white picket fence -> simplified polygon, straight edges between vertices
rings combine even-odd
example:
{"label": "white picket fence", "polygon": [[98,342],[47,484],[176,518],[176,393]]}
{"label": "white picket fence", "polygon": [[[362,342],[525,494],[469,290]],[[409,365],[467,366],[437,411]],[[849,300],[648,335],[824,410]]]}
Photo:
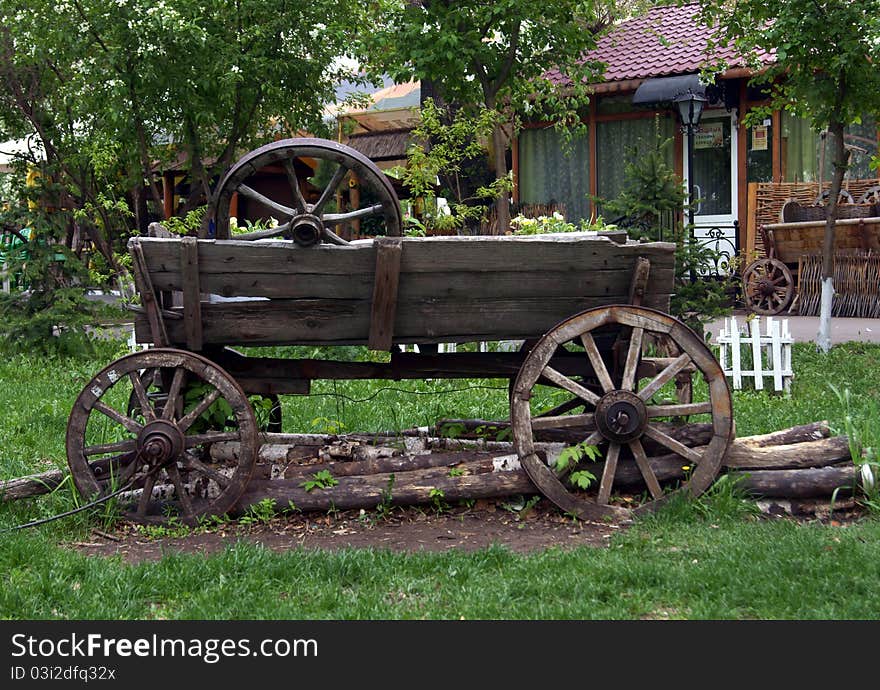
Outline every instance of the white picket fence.
{"label": "white picket fence", "polygon": [[[757,316],[745,323],[741,329],[735,316],[727,317],[717,340],[720,347],[719,362],[726,376],[731,377],[734,390],[741,390],[743,386],[743,378],[754,380],[754,388],[761,391],[764,387],[764,377],[772,377],[774,390],[789,392],[792,376],[792,346],[793,340],[788,327],[788,320],[784,319],[780,322],[769,316],[765,320],[765,334],[761,335],[761,317]],[[752,369],[743,369],[743,347],[747,353],[751,351]]]}

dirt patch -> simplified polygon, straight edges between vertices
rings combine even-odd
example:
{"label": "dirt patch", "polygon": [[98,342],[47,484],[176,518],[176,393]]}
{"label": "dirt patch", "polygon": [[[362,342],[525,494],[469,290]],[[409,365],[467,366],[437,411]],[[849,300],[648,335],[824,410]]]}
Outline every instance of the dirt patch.
{"label": "dirt patch", "polygon": [[91,541],[74,543],[73,548],[92,556],[121,556],[130,563],[159,559],[170,553],[215,553],[238,541],[245,540],[281,552],[299,548],[333,550],[348,548],[377,549],[405,552],[462,550],[474,551],[498,544],[520,553],[529,553],[550,548],[603,547],[614,533],[624,528],[622,524],[571,520],[552,507],[537,506],[519,513],[503,509],[496,503],[479,501],[472,509],[458,508],[438,514],[426,509],[395,509],[391,516],[381,517],[373,512],[348,511],[330,515],[310,514],[279,517],[263,523],[244,525],[232,522],[207,529],[199,529],[182,536],[163,535],[161,530],[152,530],[124,524],[112,533],[94,531]]}

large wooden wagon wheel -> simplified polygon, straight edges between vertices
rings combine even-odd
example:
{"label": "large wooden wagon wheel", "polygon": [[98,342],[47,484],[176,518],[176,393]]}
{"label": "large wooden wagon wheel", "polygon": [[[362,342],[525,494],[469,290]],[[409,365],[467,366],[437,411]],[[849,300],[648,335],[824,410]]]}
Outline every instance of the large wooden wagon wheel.
{"label": "large wooden wagon wheel", "polygon": [[775,315],[780,313],[790,304],[794,294],[794,280],[788,267],[782,262],[774,258],[766,257],[750,263],[743,272],[742,278],[744,299],[747,308],[756,314],[765,315]]}
{"label": "large wooden wagon wheel", "polygon": [[[254,414],[243,390],[225,371],[200,355],[173,349],[153,349],[121,357],[96,375],[84,388],[76,400],[68,422],[66,443],[68,463],[76,488],[86,500],[95,500],[123,488],[118,500],[124,517],[137,522],[165,522],[174,518],[192,526],[203,516],[224,514],[232,508],[249,482],[257,459],[259,436]],[[210,444],[224,441],[238,441],[241,447],[236,460],[214,463],[209,452]],[[138,402],[133,409],[129,403],[133,395]]]}
{"label": "large wooden wagon wheel", "polygon": [[[235,240],[254,240],[280,236],[292,240],[301,246],[310,246],[323,242],[346,244],[331,228],[345,222],[373,216],[381,220],[385,236],[401,236],[402,217],[398,198],[385,174],[362,154],[352,148],[327,140],[311,138],[297,138],[277,141],[257,149],[245,155],[227,171],[215,190],[208,214],[214,221],[216,239],[230,238],[230,204],[235,192],[271,209],[278,217],[279,225],[275,228],[234,235]],[[252,188],[247,182],[256,172],[269,166],[280,166],[285,172],[292,205],[274,200]],[[326,161],[336,166],[331,178],[313,204],[307,201],[303,192],[304,180],[298,172],[304,167],[295,165],[298,159]],[[367,185],[379,202],[341,213],[329,213],[325,210],[346,181],[359,185]]]}
{"label": "large wooden wagon wheel", "polygon": [[[619,305],[588,310],[566,320],[545,334],[525,359],[514,386],[510,409],[514,444],[524,468],[539,490],[561,509],[584,519],[597,519],[610,515],[621,517],[657,507],[677,490],[696,496],[706,490],[716,476],[733,436],[731,395],[723,371],[707,346],[693,331],[673,317],[651,309]],[[553,460],[536,446],[536,437],[549,430],[566,430],[572,439],[570,447],[595,446],[602,455],[598,463],[570,451]],[[577,351],[589,362],[600,384],[600,393],[586,388],[553,367],[554,357],[564,351],[568,356]],[[585,406],[586,412],[545,416],[539,414],[553,388],[561,389]],[[662,360],[659,368],[642,355],[649,335],[664,336],[677,346],[680,355]],[[690,369],[696,377],[693,402],[681,403],[674,400],[674,379]],[[597,344],[608,341],[621,333],[628,341],[623,367],[614,367],[612,352]],[[676,428],[673,419],[698,416],[695,423]],[[674,482],[664,490],[663,482]]]}

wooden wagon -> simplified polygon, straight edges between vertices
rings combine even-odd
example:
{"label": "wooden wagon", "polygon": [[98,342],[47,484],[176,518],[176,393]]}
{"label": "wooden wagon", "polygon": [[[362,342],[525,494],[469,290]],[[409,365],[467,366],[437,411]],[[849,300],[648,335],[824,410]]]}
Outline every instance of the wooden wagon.
{"label": "wooden wagon", "polygon": [[[76,486],[85,497],[119,496],[125,516],[137,521],[162,521],[173,517],[187,523],[231,511],[251,478],[266,424],[258,424],[253,402],[276,404],[278,395],[306,395],[316,379],[508,379],[514,449],[538,489],[564,510],[585,518],[653,508],[677,491],[701,494],[715,478],[732,437],[731,397],[724,374],[703,339],[666,312],[673,285],[674,244],[629,241],[624,233],[412,238],[402,237],[400,206],[384,175],[368,159],[340,144],[316,139],[293,139],[273,143],[244,156],[220,182],[209,207],[209,238],[134,238],[128,243],[141,302],[135,324],[137,341],[151,346],[112,362],[85,385],[71,412],[67,435],[68,462]],[[604,470],[587,489],[576,452],[564,464],[537,449],[536,438],[556,433],[576,447],[598,446]],[[354,361],[255,356],[251,346],[363,346],[380,353]],[[281,220],[279,226],[230,237],[229,210],[234,192],[260,204]],[[273,200],[250,186],[249,177],[269,165],[288,172],[288,199]],[[349,219],[370,217],[381,222],[385,236],[345,243],[331,228]],[[353,172],[369,192],[365,208],[332,212],[334,194]],[[509,340],[524,341],[518,352],[438,352],[438,343]],[[328,165],[329,184],[309,197],[293,161],[303,159]],[[614,479],[625,464],[643,475],[644,493],[622,497]],[[240,452],[232,460],[214,461],[210,445],[235,440]],[[669,485],[658,463],[671,461],[680,479]],[[408,344],[419,344],[419,352],[403,351]]]}
{"label": "wooden wagon", "polygon": [[[775,315],[788,308],[804,315],[817,315],[821,293],[821,261],[825,227],[825,205],[804,205],[792,199],[783,206],[778,223],[763,224],[759,229],[767,255],[751,263],[744,270],[742,276],[744,297],[747,308],[758,314]],[[880,191],[873,188],[859,203],[839,203],[835,230],[834,256],[835,268],[833,281],[837,295],[835,299],[835,315],[860,316],[880,316],[880,204],[872,200]]]}

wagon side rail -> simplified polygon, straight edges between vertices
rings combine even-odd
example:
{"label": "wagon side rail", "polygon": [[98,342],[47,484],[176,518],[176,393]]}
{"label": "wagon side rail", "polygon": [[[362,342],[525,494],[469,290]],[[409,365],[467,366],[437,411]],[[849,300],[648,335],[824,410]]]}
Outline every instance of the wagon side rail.
{"label": "wagon side rail", "polygon": [[[638,257],[649,259],[653,268],[644,290],[643,305],[667,311],[674,281],[674,245],[667,243],[618,243],[606,238],[573,233],[560,236],[411,238],[356,242],[348,246],[319,245],[305,250],[284,242],[248,242],[184,239],[134,238],[130,244],[145,312],[135,319],[138,342],[164,342],[194,350],[217,345],[366,345],[385,352],[395,344],[486,341],[535,338],[569,315],[596,306],[629,303],[631,277]],[[160,296],[180,294],[181,306]]]}

